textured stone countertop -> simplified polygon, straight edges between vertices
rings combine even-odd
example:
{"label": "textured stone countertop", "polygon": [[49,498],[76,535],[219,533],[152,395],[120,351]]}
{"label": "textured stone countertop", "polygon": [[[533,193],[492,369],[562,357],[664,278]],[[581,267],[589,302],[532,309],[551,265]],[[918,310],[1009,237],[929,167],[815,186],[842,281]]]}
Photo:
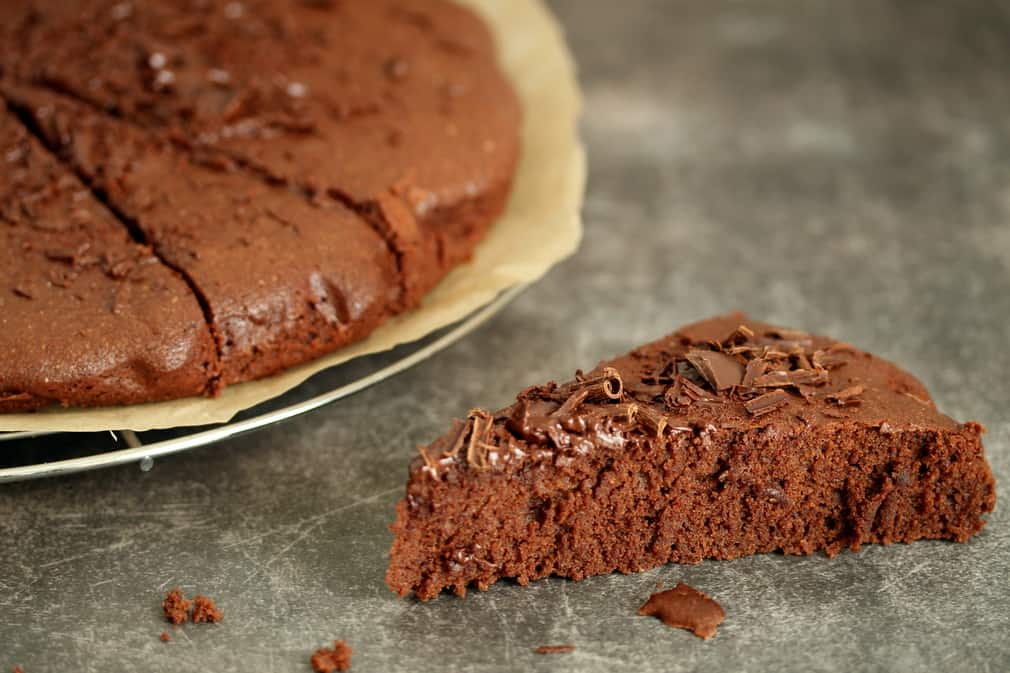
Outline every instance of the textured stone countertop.
{"label": "textured stone countertop", "polygon": [[[0,672],[20,663],[27,673],[207,671],[299,672],[315,647],[341,637],[354,646],[354,671],[833,671],[1007,671],[1010,663],[1010,517],[1002,499],[984,532],[966,545],[934,542],[868,548],[834,558],[770,555],[579,581],[546,580],[521,588],[505,581],[461,600],[448,595],[427,604],[397,598],[383,584],[390,524],[415,445],[432,439],[472,406],[500,406],[525,385],[570,373],[697,318],[739,307],[760,318],[834,335],[892,359],[922,378],[947,414],[988,425],[985,443],[1004,498],[1010,472],[1010,12],[995,1],[755,0],[751,2],[559,0],[553,3],[576,55],[586,96],[584,128],[591,166],[582,249],[469,338],[404,374],[316,413],[249,435],[159,461],[148,474],[130,466],[64,478],[0,486]],[[707,642],[634,613],[659,581],[671,586],[681,579],[720,599],[728,615],[717,636]],[[216,597],[225,621],[180,629],[163,645],[159,603],[167,587]],[[572,654],[534,655],[532,647],[575,643]]]}

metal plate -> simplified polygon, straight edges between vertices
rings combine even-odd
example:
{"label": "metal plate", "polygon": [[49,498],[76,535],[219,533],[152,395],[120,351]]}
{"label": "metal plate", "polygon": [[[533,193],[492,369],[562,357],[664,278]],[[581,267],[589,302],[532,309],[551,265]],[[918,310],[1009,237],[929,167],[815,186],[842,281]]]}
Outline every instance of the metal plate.
{"label": "metal plate", "polygon": [[0,483],[54,476],[113,466],[138,461],[142,470],[150,470],[155,458],[210,444],[303,414],[351,395],[407,369],[449,346],[478,327],[495,314],[525,289],[524,284],[503,292],[491,302],[457,323],[437,331],[418,341],[399,346],[388,352],[365,356],[321,372],[294,389],[274,399],[242,412],[225,424],[143,432],[109,429],[107,433],[72,433],[14,432],[0,433]]}

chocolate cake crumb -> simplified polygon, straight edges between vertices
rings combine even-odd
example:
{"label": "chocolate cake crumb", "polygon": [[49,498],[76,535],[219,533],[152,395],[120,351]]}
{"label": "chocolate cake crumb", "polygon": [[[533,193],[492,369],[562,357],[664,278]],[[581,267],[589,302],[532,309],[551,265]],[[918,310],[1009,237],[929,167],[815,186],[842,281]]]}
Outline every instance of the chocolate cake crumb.
{"label": "chocolate cake crumb", "polygon": [[223,617],[223,612],[217,608],[213,600],[203,595],[197,595],[194,600],[193,608],[190,617],[191,621],[195,623],[218,623]]}
{"label": "chocolate cake crumb", "polygon": [[703,593],[681,582],[672,589],[652,594],[643,606],[638,610],[639,615],[656,617],[669,626],[690,630],[696,635],[706,640],[715,635],[717,627],[725,619],[725,613],[719,603]]}
{"label": "chocolate cake crumb", "polygon": [[333,649],[323,647],[316,650],[310,660],[311,666],[316,673],[331,673],[334,671],[345,671],[350,670],[352,650],[343,640],[335,640]]}
{"label": "chocolate cake crumb", "polygon": [[168,592],[162,604],[163,611],[166,618],[171,624],[180,624],[186,621],[188,617],[188,612],[191,605],[191,601],[185,599],[181,590],[177,587]]}
{"label": "chocolate cake crumb", "polygon": [[562,644],[558,645],[543,645],[533,649],[534,653],[543,655],[565,653],[571,652],[575,650],[575,646],[571,644]]}
{"label": "chocolate cake crumb", "polygon": [[170,641],[171,639],[170,635],[166,632],[161,632],[160,637],[161,642],[166,643]]}

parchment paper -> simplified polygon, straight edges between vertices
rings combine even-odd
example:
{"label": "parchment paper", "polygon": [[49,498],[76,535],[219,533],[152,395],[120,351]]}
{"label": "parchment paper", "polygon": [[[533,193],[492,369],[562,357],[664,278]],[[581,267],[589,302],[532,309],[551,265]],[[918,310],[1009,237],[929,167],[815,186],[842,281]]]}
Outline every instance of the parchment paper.
{"label": "parchment paper", "polygon": [[240,411],[286,392],[317,372],[360,356],[381,351],[419,338],[459,320],[516,284],[535,281],[577,248],[581,235],[580,211],[585,179],[585,154],[576,134],[580,99],[573,63],[557,23],[539,0],[455,0],[483,14],[495,33],[502,63],[520,97],[524,113],[521,156],[512,193],[505,214],[495,222],[470,263],[454,270],[426,297],[420,308],[389,321],[366,339],[311,362],[263,380],[229,386],[217,399],[191,398],[176,401],[94,409],[57,409],[28,414],[0,415],[0,431],[100,431],[110,429],[144,430],[225,422]]}

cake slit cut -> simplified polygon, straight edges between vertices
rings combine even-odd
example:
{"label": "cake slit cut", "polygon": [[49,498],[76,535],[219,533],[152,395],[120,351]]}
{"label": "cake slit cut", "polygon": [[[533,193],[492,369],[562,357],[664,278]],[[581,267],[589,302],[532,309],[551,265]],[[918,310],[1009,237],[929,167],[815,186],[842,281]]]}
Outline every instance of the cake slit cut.
{"label": "cake slit cut", "polygon": [[387,584],[399,593],[431,598],[448,588],[462,595],[471,584],[483,590],[500,577],[523,583],[551,575],[578,579],[610,571],[634,572],[669,562],[691,563],[775,551],[801,555],[823,550],[828,556],[869,543],[909,542],[926,537],[965,541],[980,530],[995,501],[995,486],[980,440],[983,429],[976,421],[960,424],[938,412],[920,382],[890,363],[832,339],[779,328],[734,313],[690,326],[567,382],[527,388],[513,404],[495,413],[473,410],[467,421],[427,447],[411,466],[405,499],[398,504]]}

